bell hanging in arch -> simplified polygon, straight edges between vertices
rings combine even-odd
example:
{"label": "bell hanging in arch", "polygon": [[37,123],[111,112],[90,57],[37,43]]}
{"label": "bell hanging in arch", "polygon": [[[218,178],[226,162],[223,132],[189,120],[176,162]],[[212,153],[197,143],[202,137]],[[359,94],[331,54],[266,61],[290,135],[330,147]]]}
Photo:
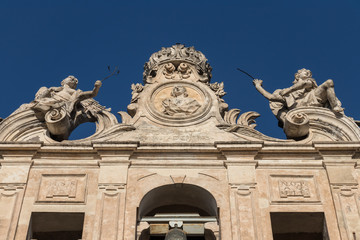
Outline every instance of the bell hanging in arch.
{"label": "bell hanging in arch", "polygon": [[187,240],[187,239],[186,235],[184,231],[178,228],[177,229],[177,225],[175,225],[175,228],[170,230],[166,235],[165,238],[165,240]]}

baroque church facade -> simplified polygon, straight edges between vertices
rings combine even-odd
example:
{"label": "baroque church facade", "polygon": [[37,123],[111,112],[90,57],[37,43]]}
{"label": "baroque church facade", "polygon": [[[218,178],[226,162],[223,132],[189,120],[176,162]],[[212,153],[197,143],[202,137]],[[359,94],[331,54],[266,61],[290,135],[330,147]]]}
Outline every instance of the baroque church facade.
{"label": "baroque church facade", "polygon": [[[269,101],[271,109],[287,136],[286,140],[269,137],[256,130],[255,119],[260,115],[255,112],[240,113],[239,109],[230,109],[222,98],[225,94],[223,83],[211,82],[211,67],[203,54],[191,47],[178,44],[155,52],[145,64],[143,83],[131,84],[132,96],[126,112],[120,112],[121,122],[108,110],[93,99],[101,89],[102,81],[97,81],[92,91],[76,90],[78,81],[73,75],[63,80],[60,87],[40,88],[32,102],[23,105],[0,123],[0,239],[33,240],[57,239],[110,240],[272,240],[294,239],[349,240],[360,239],[360,197],[358,184],[360,180],[360,130],[356,121],[345,115],[341,103],[335,94],[334,83],[330,79],[318,85],[309,70],[303,68],[297,72],[292,86],[269,93],[262,86],[262,80],[254,79],[255,88]],[[96,122],[97,130],[92,136],[78,140],[68,140],[69,135],[79,125],[86,122]]]}

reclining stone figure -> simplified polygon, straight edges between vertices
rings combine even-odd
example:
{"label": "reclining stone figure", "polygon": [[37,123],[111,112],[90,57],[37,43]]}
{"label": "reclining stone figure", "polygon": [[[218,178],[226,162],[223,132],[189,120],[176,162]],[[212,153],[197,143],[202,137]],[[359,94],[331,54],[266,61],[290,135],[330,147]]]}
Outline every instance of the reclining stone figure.
{"label": "reclining stone figure", "polygon": [[[312,77],[311,71],[303,68],[299,70],[295,75],[295,79],[292,86],[288,88],[275,90],[273,94],[271,94],[262,87],[262,80],[256,79],[253,82],[257,90],[266,98],[270,101],[270,105],[274,113],[279,120],[283,119],[285,113],[290,110],[299,107],[308,107],[312,106],[321,107],[326,107],[337,113],[341,113],[345,109],[341,108],[341,103],[335,95],[333,80],[329,79],[319,86]],[[277,113],[275,114],[274,109]]]}
{"label": "reclining stone figure", "polygon": [[[343,115],[344,110],[341,106],[341,103],[335,95],[333,80],[329,79],[322,84],[318,86],[316,82],[312,77],[311,71],[304,68],[299,70],[295,75],[295,79],[292,86],[288,88],[275,90],[272,94],[266,91],[262,86],[263,81],[258,79],[253,80],[255,87],[263,96],[269,100],[271,109],[273,113],[279,121],[279,126],[284,128],[284,130],[288,138],[294,138],[299,137],[309,131],[304,127],[308,128],[308,121],[305,125],[306,115],[299,114],[290,117],[286,116],[289,111],[300,107],[319,107],[328,108],[337,114]],[[298,129],[293,129],[302,124],[302,121],[304,130]],[[295,126],[290,127],[293,122]]]}
{"label": "reclining stone figure", "polygon": [[96,81],[93,91],[87,91],[83,92],[80,90],[76,90],[78,81],[74,76],[69,76],[63,80],[60,87],[53,87],[49,88],[43,87],[38,90],[33,101],[26,106],[34,111],[38,119],[41,121],[45,121],[48,129],[52,136],[57,140],[66,140],[70,134],[79,124],[90,121],[95,121],[94,116],[95,118],[97,112],[106,109],[101,106],[94,100],[91,99],[96,96],[102,84],[101,81]]}

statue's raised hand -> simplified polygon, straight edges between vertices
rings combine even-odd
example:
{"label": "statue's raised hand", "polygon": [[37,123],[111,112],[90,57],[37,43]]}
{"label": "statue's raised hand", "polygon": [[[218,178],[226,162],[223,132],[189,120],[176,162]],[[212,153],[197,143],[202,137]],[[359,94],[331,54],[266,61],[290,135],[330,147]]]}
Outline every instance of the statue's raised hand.
{"label": "statue's raised hand", "polygon": [[102,86],[102,82],[99,80],[98,79],[95,83],[95,86],[96,88],[100,88]]}
{"label": "statue's raised hand", "polygon": [[262,86],[263,81],[259,79],[255,79],[254,78],[253,83],[255,86],[255,87]]}

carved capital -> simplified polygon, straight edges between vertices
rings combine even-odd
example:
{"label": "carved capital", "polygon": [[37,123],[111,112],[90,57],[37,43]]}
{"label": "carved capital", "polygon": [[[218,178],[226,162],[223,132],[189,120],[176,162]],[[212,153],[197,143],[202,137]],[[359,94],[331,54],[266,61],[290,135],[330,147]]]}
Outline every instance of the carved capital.
{"label": "carved capital", "polygon": [[99,190],[100,190],[111,193],[112,192],[118,192],[120,190],[125,189],[126,185],[127,184],[99,184],[98,186]]}
{"label": "carved capital", "polygon": [[3,183],[1,184],[0,185],[0,190],[3,190],[2,194],[6,195],[9,194],[13,194],[15,192],[23,190],[25,188],[25,184],[21,183]]}
{"label": "carved capital", "polygon": [[251,183],[253,184],[229,184],[231,189],[236,191],[237,194],[243,196],[245,196],[251,194],[256,188],[256,183]]}
{"label": "carved capital", "polygon": [[359,185],[357,184],[349,184],[347,185],[333,185],[331,186],[333,190],[339,193],[343,196],[351,196],[356,193],[359,188]]}

